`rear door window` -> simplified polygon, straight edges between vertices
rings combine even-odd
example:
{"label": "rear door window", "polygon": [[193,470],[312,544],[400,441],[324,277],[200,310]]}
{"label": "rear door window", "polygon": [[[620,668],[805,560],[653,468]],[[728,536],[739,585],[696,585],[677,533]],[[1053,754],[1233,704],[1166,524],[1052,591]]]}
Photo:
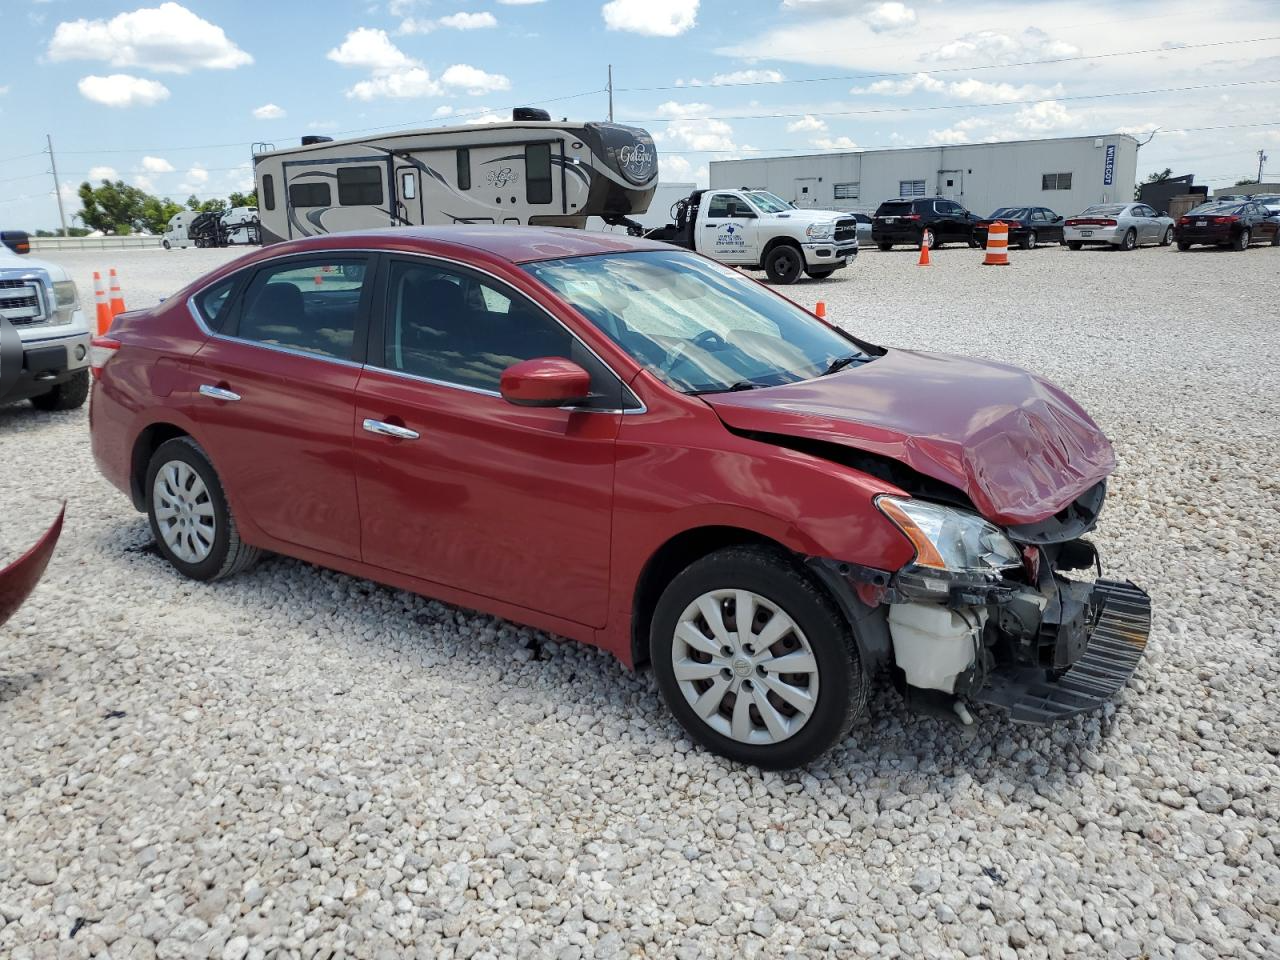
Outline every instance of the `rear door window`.
{"label": "rear door window", "polygon": [[368,262],[364,257],[344,255],[291,260],[258,270],[243,294],[234,336],[266,345],[342,360],[355,360],[355,335],[367,286]]}

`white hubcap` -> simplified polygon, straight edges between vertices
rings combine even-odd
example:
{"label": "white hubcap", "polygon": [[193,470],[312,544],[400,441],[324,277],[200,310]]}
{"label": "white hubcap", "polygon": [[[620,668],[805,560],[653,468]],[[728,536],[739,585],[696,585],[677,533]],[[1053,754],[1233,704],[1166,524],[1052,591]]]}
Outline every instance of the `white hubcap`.
{"label": "white hubcap", "polygon": [[216,524],[214,510],[207,488],[197,473],[185,462],[176,459],[165,464],[156,475],[152,493],[153,509],[161,536],[171,552],[184,562],[199,563],[210,555],[216,532]]}
{"label": "white hubcap", "polygon": [[751,591],[726,589],[705,592],[686,608],[677,622],[672,648],[673,671],[682,695],[701,719],[716,732],[743,743],[765,745],[776,743],[794,736],[810,718],[817,703],[819,681],[816,660],[806,637],[788,614],[771,601]]}

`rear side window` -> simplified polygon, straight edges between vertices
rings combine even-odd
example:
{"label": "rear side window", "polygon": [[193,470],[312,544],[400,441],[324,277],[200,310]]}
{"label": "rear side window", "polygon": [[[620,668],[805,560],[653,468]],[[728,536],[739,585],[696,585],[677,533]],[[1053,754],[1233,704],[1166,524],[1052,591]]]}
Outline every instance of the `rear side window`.
{"label": "rear side window", "polygon": [[339,203],[344,206],[365,205],[380,205],[383,201],[382,171],[378,166],[363,166],[340,168],[337,175]]}
{"label": "rear side window", "polygon": [[459,148],[457,151],[457,183],[460,190],[471,190],[471,161],[469,148]]}
{"label": "rear side window", "polygon": [[903,216],[912,213],[912,203],[905,201],[890,201],[881,204],[876,212],[876,216]]}
{"label": "rear side window", "polygon": [[551,203],[552,199],[551,155],[550,144],[526,144],[525,154],[527,202],[540,204]]}
{"label": "rear side window", "polygon": [[263,196],[263,204],[266,210],[275,210],[274,179],[272,175],[268,174],[263,176],[262,182]]}
{"label": "rear side window", "polygon": [[348,360],[352,359],[355,330],[367,274],[367,260],[357,257],[336,257],[293,261],[265,268],[257,272],[244,293],[235,336],[247,340],[321,356]]}
{"label": "rear side window", "polygon": [[288,188],[290,204],[295,208],[314,207],[325,207],[331,205],[331,194],[330,185],[326,182],[302,182],[290,184]]}
{"label": "rear side window", "polygon": [[219,331],[228,313],[226,306],[240,276],[233,276],[202,291],[195,296],[196,308],[210,330]]}

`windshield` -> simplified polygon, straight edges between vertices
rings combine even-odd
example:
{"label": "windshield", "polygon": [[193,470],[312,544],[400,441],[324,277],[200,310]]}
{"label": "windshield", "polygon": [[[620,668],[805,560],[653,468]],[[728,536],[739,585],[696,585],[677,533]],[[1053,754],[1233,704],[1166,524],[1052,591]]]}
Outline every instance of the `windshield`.
{"label": "windshield", "polygon": [[717,392],[797,382],[824,374],[841,358],[871,359],[853,342],[798,307],[737,272],[685,251],[651,251],[554,260],[527,264],[523,269],[556,291],[645,368],[677,390],[687,393]]}
{"label": "windshield", "polygon": [[749,191],[744,194],[754,206],[763,213],[778,213],[793,209],[791,204],[766,191]]}
{"label": "windshield", "polygon": [[1028,219],[1028,212],[1026,208],[1016,208],[1004,207],[998,209],[992,213],[989,219],[998,219],[1002,218],[1015,219]]}
{"label": "windshield", "polygon": [[1127,205],[1113,204],[1108,204],[1104,205],[1093,205],[1088,207],[1083,211],[1083,215],[1094,215],[1117,216],[1125,211]]}
{"label": "windshield", "polygon": [[876,213],[876,217],[886,216],[909,215],[913,209],[912,201],[907,200],[905,201],[887,201],[881,204]]}

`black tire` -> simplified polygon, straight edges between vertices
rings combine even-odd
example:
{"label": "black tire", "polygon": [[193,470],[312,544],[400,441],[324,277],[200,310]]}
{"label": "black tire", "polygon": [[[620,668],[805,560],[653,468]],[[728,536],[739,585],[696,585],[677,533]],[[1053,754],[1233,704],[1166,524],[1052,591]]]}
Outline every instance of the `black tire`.
{"label": "black tire", "polygon": [[796,282],[802,273],[803,267],[803,255],[800,250],[789,244],[780,244],[772,249],[766,256],[764,266],[770,282],[779,285],[788,285]]}
{"label": "black tire", "polygon": [[[261,550],[243,543],[216,471],[202,448],[191,437],[179,437],[163,443],[152,456],[148,466],[144,491],[148,518],[159,554],[181,573],[195,580],[212,581],[232,576],[248,568],[260,558]],[[199,477],[207,490],[207,502],[212,506],[215,526],[212,546],[207,556],[198,562],[189,562],[175,555],[162,534],[153,492],[157,476],[166,465],[175,461],[185,462]]]}
{"label": "black tire", "polygon": [[1037,244],[1037,236],[1036,231],[1032,230],[1023,238],[1021,245],[1022,250],[1029,250],[1034,248]]}
{"label": "black tire", "polygon": [[166,239],[162,241],[162,245],[163,249],[167,250],[171,249],[171,243]]}
{"label": "black tire", "polygon": [[1280,246],[1280,230],[1277,230],[1277,232],[1273,233],[1272,238],[1270,244],[1272,246]]}
{"label": "black tire", "polygon": [[825,268],[814,270],[805,270],[807,276],[814,280],[825,280],[834,274],[836,268]]}
{"label": "black tire", "polygon": [[1233,239],[1232,248],[1237,251],[1243,251],[1247,250],[1251,241],[1251,232],[1248,228],[1240,230]]}
{"label": "black tire", "polygon": [[1173,228],[1168,226],[1163,236],[1160,245],[1166,247],[1172,244],[1173,240]]}
{"label": "black tire", "polygon": [[1082,243],[1077,241],[1067,241],[1067,245],[1070,250],[1074,251],[1078,251],[1082,249]]}
{"label": "black tire", "polygon": [[56,385],[49,392],[31,398],[32,405],[39,410],[48,411],[67,411],[81,407],[87,398],[90,385],[90,376],[88,368],[79,371],[68,380]]}
{"label": "black tire", "polygon": [[[732,760],[770,770],[788,769],[808,764],[844,738],[855,721],[865,712],[869,681],[863,673],[849,625],[829,597],[790,555],[778,549],[750,546],[721,549],[691,564],[671,581],[657,603],[652,621],[650,644],[651,660],[664,702],[691,737],[706,748]],[[788,738],[769,744],[749,744],[715,731],[697,714],[680,689],[672,659],[675,630],[685,609],[706,592],[721,589],[752,591],[787,613],[807,639],[817,666],[818,699],[807,722]]]}
{"label": "black tire", "polygon": [[881,252],[889,252],[892,248],[892,243],[883,242],[879,242],[878,247]]}
{"label": "black tire", "polygon": [[1131,229],[1126,232],[1123,238],[1119,249],[1126,251],[1133,251],[1137,246],[1137,237],[1136,230]]}
{"label": "black tire", "polygon": [[1180,241],[1176,244],[1179,251],[1187,251],[1191,248],[1192,244],[1187,241]]}

